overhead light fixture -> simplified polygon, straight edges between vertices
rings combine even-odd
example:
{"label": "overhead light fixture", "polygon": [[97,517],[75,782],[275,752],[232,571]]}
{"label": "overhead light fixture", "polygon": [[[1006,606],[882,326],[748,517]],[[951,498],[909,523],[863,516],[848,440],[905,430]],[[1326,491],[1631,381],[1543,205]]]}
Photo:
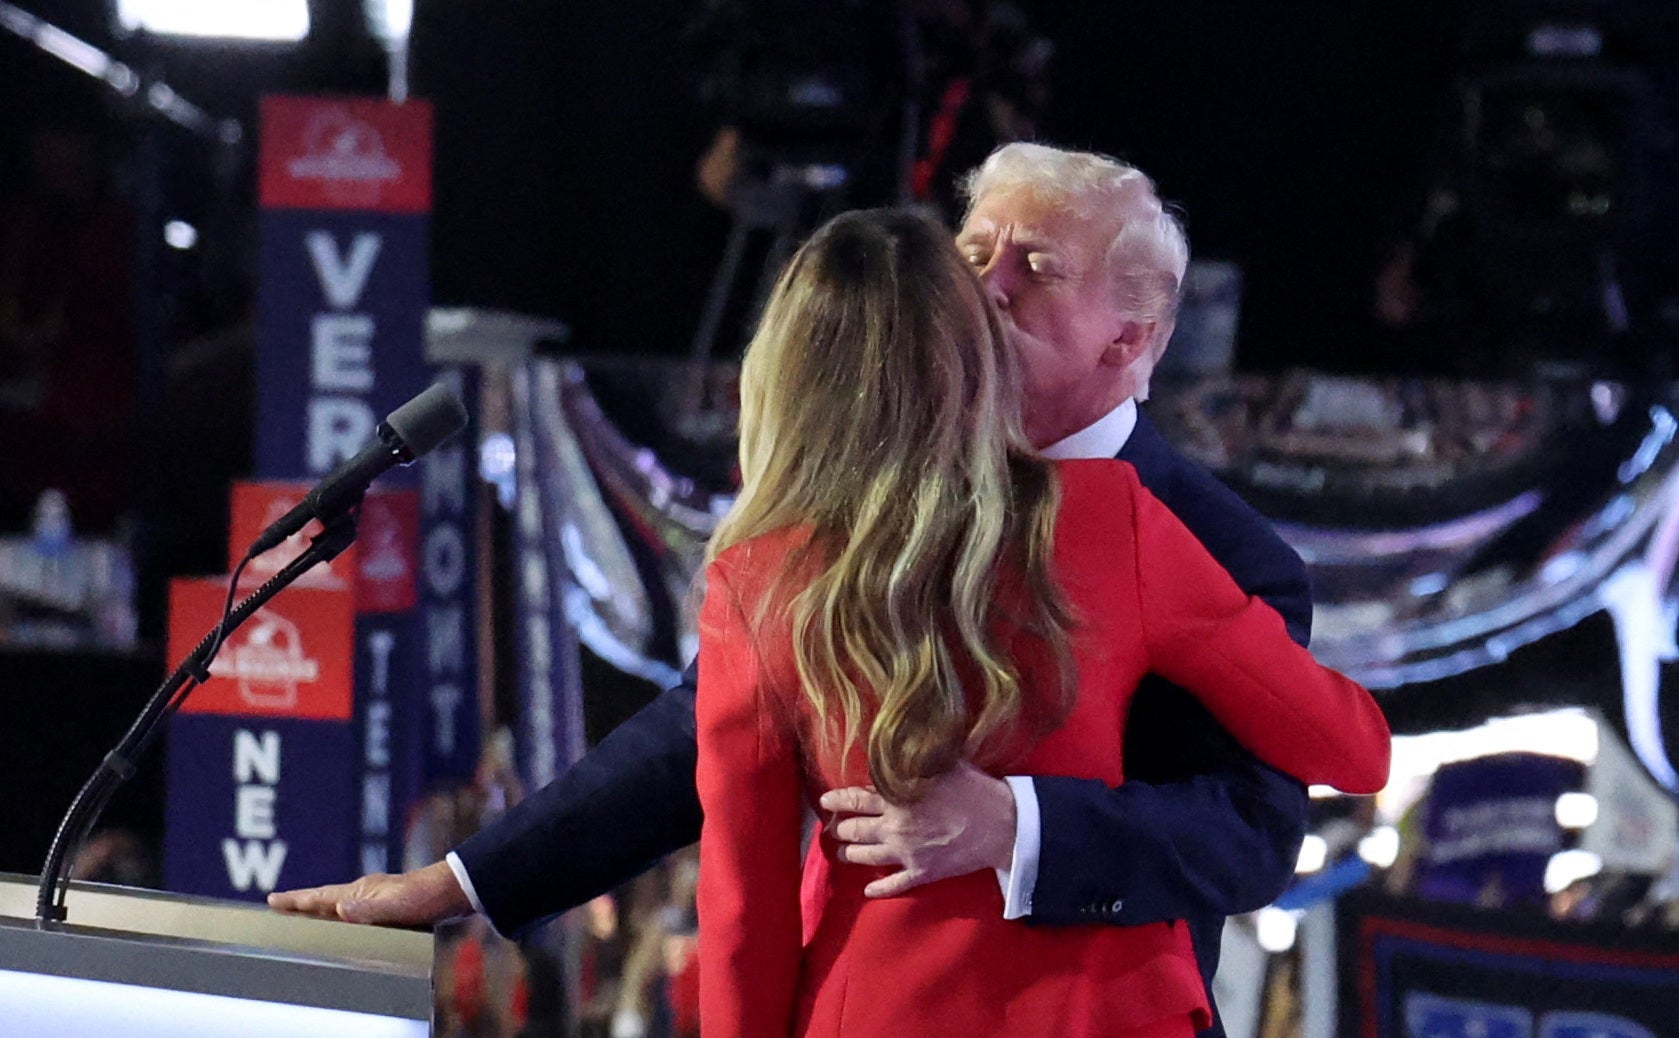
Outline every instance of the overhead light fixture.
{"label": "overhead light fixture", "polygon": [[375,37],[388,44],[395,41],[405,41],[409,37],[412,25],[414,9],[413,0],[364,0],[364,10],[369,29]]}
{"label": "overhead light fixture", "polygon": [[409,39],[413,20],[414,0],[363,0],[364,14],[370,33],[381,42],[388,58],[388,94],[391,100],[399,103],[406,100],[408,95],[408,77]]}
{"label": "overhead light fixture", "polygon": [[234,4],[225,0],[116,0],[116,17],[119,25],[128,32],[140,31],[165,36],[299,43],[309,34],[310,22],[307,0],[242,0]]}
{"label": "overhead light fixture", "polygon": [[[94,46],[4,0],[0,0],[0,31],[18,37],[68,65],[101,81],[110,89],[125,98],[139,98],[147,109],[185,128],[230,145],[242,140],[243,128],[234,119],[217,119],[181,97],[160,80],[144,78],[127,65]],[[118,19],[129,26],[137,25],[135,12],[124,13],[122,8],[144,6],[127,0],[119,0]]]}

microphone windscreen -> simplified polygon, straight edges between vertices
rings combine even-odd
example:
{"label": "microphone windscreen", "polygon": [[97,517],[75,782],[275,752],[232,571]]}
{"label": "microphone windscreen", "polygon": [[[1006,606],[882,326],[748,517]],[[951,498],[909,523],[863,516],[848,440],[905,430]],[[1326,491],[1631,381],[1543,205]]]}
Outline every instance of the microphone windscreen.
{"label": "microphone windscreen", "polygon": [[452,389],[439,382],[391,412],[386,421],[413,458],[422,457],[466,426],[468,417],[463,405]]}

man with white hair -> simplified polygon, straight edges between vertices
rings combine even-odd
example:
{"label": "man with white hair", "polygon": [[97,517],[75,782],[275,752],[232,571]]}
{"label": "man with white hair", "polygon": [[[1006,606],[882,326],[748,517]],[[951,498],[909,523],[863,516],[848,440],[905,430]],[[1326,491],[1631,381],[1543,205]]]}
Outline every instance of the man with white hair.
{"label": "man with white hair", "polygon": [[[864,789],[835,790],[822,797],[822,808],[847,815],[832,826],[845,862],[899,869],[868,888],[873,896],[892,896],[924,883],[990,866],[998,870],[1007,915],[1042,924],[1188,922],[1208,988],[1216,968],[1224,916],[1263,908],[1288,885],[1304,833],[1307,797],[1300,783],[1262,764],[1234,742],[1187,693],[1153,677],[1139,689],[1127,731],[1123,785],[1113,790],[1098,781],[1048,777],[997,779],[966,765],[943,777],[918,804],[901,808]],[[1276,607],[1302,645],[1309,638],[1311,605],[1303,564],[1259,515],[1168,445],[1137,408],[1171,334],[1189,250],[1181,226],[1141,171],[1105,156],[1018,142],[995,151],[968,179],[970,206],[955,243],[979,273],[1024,364],[1027,436],[1050,458],[1116,457],[1134,464],[1143,483],[1173,511],[1244,588]]]}
{"label": "man with white hair", "polygon": [[[929,783],[926,797],[912,805],[891,805],[868,789],[832,790],[821,799],[842,862],[897,869],[868,887],[869,896],[892,897],[925,883],[988,868],[997,870],[1005,916],[1025,923],[1123,925],[1186,919],[1209,987],[1216,965],[1223,918],[1269,904],[1291,878],[1306,820],[1306,790],[1242,750],[1187,694],[1151,677],[1138,694],[1128,729],[1123,786],[1067,777],[990,776],[966,764]],[[1143,483],[1175,513],[1242,587],[1276,607],[1302,643],[1311,623],[1309,595],[1303,564],[1256,512],[1171,448],[1136,408],[1170,335],[1189,251],[1181,228],[1141,171],[1103,156],[1027,143],[999,148],[969,179],[970,208],[956,243],[980,275],[1024,364],[1027,434],[1049,458],[1118,457],[1134,465]],[[688,682],[661,695],[571,769],[451,853],[447,861],[407,873],[270,896],[274,907],[367,922],[417,925],[477,909],[510,936],[616,886],[699,835],[701,818],[694,786],[694,689],[691,669]],[[805,891],[820,898],[823,870],[842,866],[813,853]]]}

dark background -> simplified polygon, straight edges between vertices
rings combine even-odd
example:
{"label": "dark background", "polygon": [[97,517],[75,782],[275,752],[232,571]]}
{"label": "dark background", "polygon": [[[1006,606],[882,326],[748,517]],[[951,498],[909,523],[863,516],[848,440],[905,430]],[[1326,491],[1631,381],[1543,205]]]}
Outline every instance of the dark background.
{"label": "dark background", "polygon": [[[1056,42],[1044,139],[1114,153],[1154,174],[1163,196],[1183,206],[1195,254],[1238,262],[1247,277],[1238,362],[1260,370],[1295,364],[1354,371],[1408,366],[1371,332],[1371,281],[1394,230],[1410,216],[1446,100],[1460,25],[1469,5],[1459,0],[1390,5],[1317,0],[1265,5],[1190,0],[1090,3],[1083,0],[1022,0],[1034,28]],[[577,348],[588,353],[685,353],[729,221],[695,192],[692,168],[714,125],[695,95],[702,70],[685,33],[699,4],[654,0],[559,5],[503,0],[435,0],[417,5],[412,92],[437,104],[434,290],[437,303],[482,305],[560,317],[575,324]],[[202,108],[241,119],[254,136],[254,101],[262,92],[384,92],[384,58],[361,26],[360,4],[315,2],[310,40],[288,48],[115,40],[101,0],[26,0],[21,6],[161,77]],[[159,163],[136,160],[137,120],[119,117],[92,82],[10,37],[0,39],[0,160],[15,178],[18,137],[32,121],[63,119],[106,126],[127,187],[160,169],[164,204],[201,227],[209,256],[222,249],[248,261],[248,227],[207,209],[216,192],[209,146],[172,127],[157,130]],[[250,144],[225,182],[248,201]],[[185,338],[200,320],[183,304],[172,334]]]}

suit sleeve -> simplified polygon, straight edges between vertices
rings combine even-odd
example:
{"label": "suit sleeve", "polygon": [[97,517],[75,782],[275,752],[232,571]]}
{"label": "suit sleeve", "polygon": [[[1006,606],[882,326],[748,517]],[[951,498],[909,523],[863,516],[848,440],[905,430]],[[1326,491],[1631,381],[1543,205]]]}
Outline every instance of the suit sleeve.
{"label": "suit sleeve", "polygon": [[699,839],[700,809],[694,788],[694,673],[691,667],[682,684],[661,694],[614,731],[560,777],[534,793],[455,848],[492,925],[504,936],[514,937],[633,878],[665,856]]}
{"label": "suit sleeve", "polygon": [[[1257,910],[1273,901],[1291,881],[1307,821],[1308,797],[1303,783],[1263,763],[1228,734],[1195,698],[1153,674],[1138,689],[1126,727],[1125,784],[1114,788],[1095,780],[1042,776],[1032,779],[1041,817],[1041,849],[1028,920],[1036,924],[1058,925],[1097,922],[1128,925],[1188,919],[1205,974],[1211,975],[1224,916]],[[1135,470],[1246,592],[1263,597],[1283,617],[1292,638],[1304,646],[1311,628],[1311,595],[1304,565],[1264,518],[1207,473],[1174,453],[1150,428],[1139,427],[1138,443],[1152,446]]]}
{"label": "suit sleeve", "polygon": [[803,818],[801,773],[791,729],[781,724],[753,648],[753,639],[721,566],[713,565],[701,611],[700,684],[697,697],[698,759],[696,782],[704,815],[697,896],[700,923],[699,968],[701,1026],[707,1037],[729,1036],[783,1038],[791,1032],[801,949],[800,870],[800,831]]}
{"label": "suit sleeve", "polygon": [[1136,553],[1142,626],[1152,671],[1193,693],[1232,735],[1270,765],[1306,783],[1327,784],[1351,794],[1373,794],[1385,786],[1389,769],[1390,740],[1388,725],[1378,705],[1363,687],[1319,663],[1289,638],[1280,615],[1262,601],[1243,592],[1187,529],[1156,498],[1139,488],[1135,500]]}

